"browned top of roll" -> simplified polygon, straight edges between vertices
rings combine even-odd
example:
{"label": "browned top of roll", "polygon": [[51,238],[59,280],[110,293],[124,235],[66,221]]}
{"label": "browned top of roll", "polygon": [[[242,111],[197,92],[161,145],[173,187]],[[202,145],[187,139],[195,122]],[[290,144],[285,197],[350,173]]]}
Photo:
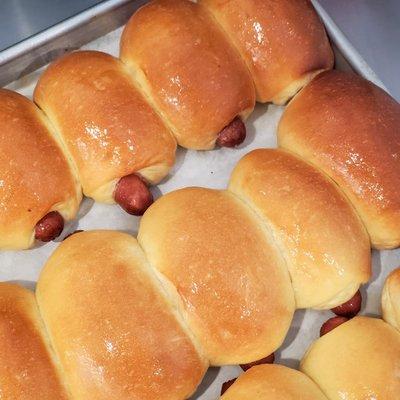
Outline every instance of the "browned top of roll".
{"label": "browned top of roll", "polygon": [[367,228],[374,246],[380,248],[400,246],[400,105],[381,89],[355,74],[337,71],[323,73],[317,77],[294,98],[287,108],[280,122],[278,139],[280,146],[290,150],[313,163],[334,179],[352,202]]}
{"label": "browned top of roll", "polygon": [[315,383],[304,374],[296,370],[288,368],[282,365],[266,365],[258,365],[251,368],[246,372],[240,376],[221,398],[221,400],[311,400],[328,400]]}
{"label": "browned top of roll", "polygon": [[315,341],[309,349],[301,362],[301,370],[305,373],[321,388],[328,398],[332,400],[373,399],[391,400],[397,399],[400,392],[399,364],[400,356],[400,334],[392,327],[380,319],[365,317],[356,317],[339,326]]}
{"label": "browned top of roll", "polygon": [[309,0],[201,0],[202,4],[209,8],[241,54],[252,74],[256,87],[258,100],[263,102],[270,101],[277,103],[283,103],[300,88],[318,71],[333,68],[333,54],[326,34],[323,25]]}
{"label": "browned top of roll", "polygon": [[28,248],[32,245],[34,238],[34,228],[37,222],[49,211],[54,208],[61,212],[65,218],[70,219],[75,216],[80,202],[80,188],[71,171],[70,166],[53,136],[47,121],[39,109],[29,100],[21,95],[4,89],[0,89],[0,236],[0,247],[14,249]]}
{"label": "browned top of roll", "polygon": [[266,357],[280,346],[290,325],[294,309],[293,291],[286,266],[269,232],[251,210],[238,198],[228,191],[220,191],[202,188],[185,188],[167,194],[156,201],[146,212],[141,221],[138,238],[151,264],[169,279],[180,296],[191,328],[198,338],[212,364],[216,365],[246,363]]}
{"label": "browned top of roll", "polygon": [[202,7],[190,1],[184,0],[156,0],[147,4],[132,16],[124,31],[121,42],[121,58],[131,66],[135,73],[137,79],[169,122],[174,131],[179,144],[185,147],[197,149],[208,149],[214,147],[218,133],[239,114],[247,115],[254,108],[255,92],[251,77],[245,65],[236,52],[227,41],[222,32]]}
{"label": "browned top of roll", "polygon": [[243,199],[248,205],[256,210],[260,217],[273,229],[275,238],[281,246],[282,252],[288,264],[298,308],[332,308],[349,300],[357,290],[361,283],[368,281],[371,272],[370,245],[367,233],[360,219],[349,202],[328,177],[307,163],[285,151],[274,149],[259,149],[251,152],[242,158],[234,169],[230,181],[229,189]]}
{"label": "browned top of roll", "polygon": [[49,335],[62,366],[65,379],[74,399],[107,400],[145,399],[150,400],[181,400],[189,398],[200,382],[208,366],[207,362],[200,354],[171,297],[159,278],[154,274],[136,240],[128,234],[112,231],[89,231],[74,234],[60,245],[47,262],[38,281],[37,296],[39,307]]}
{"label": "browned top of roll", "polygon": [[[172,135],[135,87],[123,64],[115,58],[107,54],[93,51],[80,51],[65,56],[53,63],[41,77],[35,90],[34,99],[45,112],[60,133],[77,166],[85,195],[96,197],[96,193],[103,185],[137,171],[155,183],[165,176],[174,162],[176,143]],[[98,196],[100,201],[108,200]]]}
{"label": "browned top of roll", "polygon": [[49,350],[47,341],[42,327],[33,292],[16,285],[0,283],[0,398],[10,400],[66,400],[67,396],[64,388],[59,378],[52,355]]}

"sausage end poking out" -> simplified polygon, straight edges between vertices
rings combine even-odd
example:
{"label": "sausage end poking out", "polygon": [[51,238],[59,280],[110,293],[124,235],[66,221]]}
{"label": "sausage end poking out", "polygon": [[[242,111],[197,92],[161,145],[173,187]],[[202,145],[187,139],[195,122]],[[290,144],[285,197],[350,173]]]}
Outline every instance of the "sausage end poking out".
{"label": "sausage end poking out", "polygon": [[332,312],[339,316],[341,316],[351,318],[355,316],[360,312],[362,301],[362,297],[360,291],[357,291],[355,295],[349,300],[341,305],[331,309]]}
{"label": "sausage end poking out", "polygon": [[273,364],[275,360],[274,352],[268,356],[262,359],[246,364],[241,364],[240,367],[245,371],[246,371],[252,367],[257,365],[266,364]]}
{"label": "sausage end poking out", "polygon": [[36,224],[35,229],[35,239],[44,242],[48,242],[54,239],[60,235],[64,227],[64,220],[60,213],[56,211],[52,211],[47,214]]}
{"label": "sausage end poking out", "polygon": [[153,197],[145,182],[138,176],[134,174],[130,174],[120,179],[116,186],[114,197],[115,200],[127,213],[138,216],[142,215],[153,202]]}
{"label": "sausage end poking out", "polygon": [[339,326],[340,325],[348,321],[349,319],[345,317],[339,316],[335,317],[333,317],[327,320],[321,327],[320,332],[320,336],[322,336],[328,333]]}
{"label": "sausage end poking out", "polygon": [[246,128],[244,122],[239,118],[241,117],[237,117],[231,121],[219,134],[216,142],[218,146],[223,147],[234,147],[240,144],[245,140],[246,136]]}

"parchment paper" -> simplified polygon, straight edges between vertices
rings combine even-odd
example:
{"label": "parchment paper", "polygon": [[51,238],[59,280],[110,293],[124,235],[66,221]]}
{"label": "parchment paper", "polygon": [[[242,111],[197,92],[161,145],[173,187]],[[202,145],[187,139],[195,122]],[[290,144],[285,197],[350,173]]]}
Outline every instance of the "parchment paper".
{"label": "parchment paper", "polygon": [[[220,149],[206,152],[178,149],[176,163],[169,176],[152,191],[155,197],[176,189],[189,186],[201,186],[213,188],[226,188],[230,174],[234,166],[241,157],[252,149],[264,147],[276,147],[276,127],[284,107],[258,105],[246,124],[248,133],[246,141],[237,149]],[[328,311],[298,310],[295,315],[291,328],[283,345],[277,353],[277,362],[295,368],[311,342],[317,338],[321,324],[333,315]],[[12,252],[0,252],[0,281],[16,281],[30,288],[34,288],[42,265],[56,247],[58,243],[50,243],[31,250]],[[128,215],[115,205],[104,205],[85,199],[81,206],[78,220],[65,228],[62,237],[77,229],[116,229],[136,235],[139,218]],[[391,251],[373,251],[373,276],[369,284],[362,289],[364,302],[362,315],[380,315],[380,297],[383,284],[388,273],[400,264],[400,249]],[[223,382],[237,376],[241,371],[239,366],[211,368],[192,400],[217,400]],[[121,32],[121,28],[83,47],[86,49],[99,50],[118,56],[118,45]],[[33,89],[41,72],[39,70],[7,86],[31,98]]]}

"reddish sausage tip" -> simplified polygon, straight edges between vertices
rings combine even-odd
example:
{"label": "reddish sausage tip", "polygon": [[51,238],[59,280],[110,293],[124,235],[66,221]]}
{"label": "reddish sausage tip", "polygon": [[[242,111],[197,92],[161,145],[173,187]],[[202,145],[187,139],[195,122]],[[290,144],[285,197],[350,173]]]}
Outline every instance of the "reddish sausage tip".
{"label": "reddish sausage tip", "polygon": [[64,227],[64,222],[63,218],[59,212],[55,211],[52,211],[47,214],[36,224],[35,229],[35,239],[39,240],[43,242],[48,242],[54,239],[60,235]]}
{"label": "reddish sausage tip", "polygon": [[326,334],[336,328],[340,325],[348,321],[349,319],[345,317],[339,316],[335,317],[333,317],[327,320],[321,327],[320,332],[320,336],[322,336]]}
{"label": "reddish sausage tip", "polygon": [[252,367],[257,365],[266,364],[273,364],[275,360],[274,352],[268,356],[262,359],[246,364],[241,364],[240,367],[245,371],[246,371]]}
{"label": "reddish sausage tip", "polygon": [[341,305],[331,309],[332,312],[339,316],[341,316],[351,318],[357,315],[359,312],[361,308],[362,301],[362,297],[360,291],[358,290],[354,296],[349,300]]}
{"label": "reddish sausage tip", "polygon": [[75,231],[71,233],[66,236],[65,236],[63,240],[65,240],[71,236],[77,233],[82,232],[84,231],[82,230],[75,230]]}
{"label": "reddish sausage tip", "polygon": [[221,390],[221,397],[229,388],[229,387],[233,385],[233,384],[236,380],[236,378],[231,380],[230,380],[223,383]]}
{"label": "reddish sausage tip", "polygon": [[138,216],[142,215],[153,202],[153,197],[145,182],[138,176],[134,174],[130,174],[120,179],[116,186],[114,197],[115,200],[127,213]]}
{"label": "reddish sausage tip", "polygon": [[231,121],[218,135],[216,142],[218,146],[223,147],[234,147],[240,144],[245,140],[246,136],[246,128],[244,122],[239,118],[241,117],[237,117]]}

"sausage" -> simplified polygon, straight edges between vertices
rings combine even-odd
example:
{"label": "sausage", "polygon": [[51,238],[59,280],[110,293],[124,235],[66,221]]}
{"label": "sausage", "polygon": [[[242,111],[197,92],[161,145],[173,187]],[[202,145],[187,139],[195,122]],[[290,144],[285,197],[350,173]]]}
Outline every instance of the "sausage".
{"label": "sausage", "polygon": [[60,213],[56,211],[51,211],[42,218],[38,222],[35,227],[35,239],[44,242],[48,242],[54,239],[60,235],[64,227],[64,220]]}
{"label": "sausage", "polygon": [[245,140],[246,136],[246,128],[244,122],[239,118],[241,117],[237,117],[231,121],[218,135],[216,142],[218,146],[223,147],[234,147],[240,144]]}
{"label": "sausage", "polygon": [[221,397],[229,388],[229,387],[233,385],[233,384],[236,380],[236,378],[233,379],[225,382],[224,382],[221,388]]}
{"label": "sausage", "polygon": [[120,179],[116,186],[114,194],[114,199],[127,213],[138,216],[142,215],[153,202],[153,197],[145,182],[137,174],[130,174]]}
{"label": "sausage", "polygon": [[336,316],[329,319],[321,326],[320,332],[320,336],[322,336],[341,325],[349,320],[349,318],[344,317],[340,316]]}
{"label": "sausage", "polygon": [[357,315],[359,312],[361,308],[362,301],[362,297],[360,291],[358,290],[354,296],[349,300],[341,305],[331,309],[332,312],[339,316],[341,316],[351,318]]}
{"label": "sausage", "polygon": [[82,232],[84,231],[82,230],[75,230],[75,231],[65,236],[63,240],[65,240],[71,236],[77,233]]}
{"label": "sausage", "polygon": [[264,364],[273,364],[275,360],[274,352],[268,356],[259,360],[246,364],[241,364],[240,367],[245,371],[246,371],[252,367],[257,365]]}

